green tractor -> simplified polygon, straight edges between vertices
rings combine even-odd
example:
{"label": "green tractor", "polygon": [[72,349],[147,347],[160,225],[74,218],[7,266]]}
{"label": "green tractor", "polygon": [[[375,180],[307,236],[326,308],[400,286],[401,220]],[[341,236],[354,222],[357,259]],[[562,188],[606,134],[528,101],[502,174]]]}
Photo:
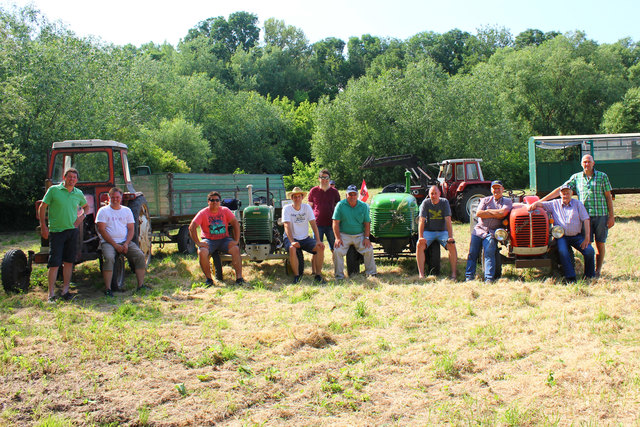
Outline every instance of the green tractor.
{"label": "green tractor", "polygon": [[[373,197],[370,208],[371,222],[371,240],[383,247],[383,256],[396,258],[408,247],[411,252],[415,254],[415,248],[418,225],[418,204],[415,197],[408,193],[380,193]],[[405,172],[406,188],[410,188],[411,172]]]}

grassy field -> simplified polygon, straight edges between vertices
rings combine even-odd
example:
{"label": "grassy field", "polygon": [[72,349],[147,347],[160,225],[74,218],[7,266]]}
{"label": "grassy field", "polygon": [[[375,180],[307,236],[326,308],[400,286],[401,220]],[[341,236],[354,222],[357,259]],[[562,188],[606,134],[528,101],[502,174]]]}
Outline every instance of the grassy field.
{"label": "grassy field", "polygon": [[[22,425],[324,425],[491,424],[502,425],[638,425],[640,421],[640,244],[640,196],[619,196],[615,202],[618,222],[609,234],[608,255],[599,281],[565,286],[545,272],[504,267],[504,277],[490,286],[480,281],[464,283],[433,277],[420,282],[413,258],[398,262],[379,261],[379,276],[316,286],[307,275],[301,284],[291,285],[281,262],[244,263],[246,286],[235,287],[231,267],[224,267],[225,283],[206,289],[196,259],[178,255],[173,244],[155,252],[146,281],[155,289],[141,296],[126,292],[106,300],[97,261],[78,266],[74,274],[76,300],[49,306],[46,302],[46,270],[39,266],[33,271],[31,291],[22,295],[0,294],[0,424]],[[0,255],[10,248],[37,249],[39,242],[31,232],[0,235]],[[459,257],[458,271],[461,278],[469,242],[468,225],[455,225]],[[330,259],[324,265],[328,279],[334,276]],[[127,276],[129,290],[135,286],[133,274]],[[443,259],[444,274],[448,274],[448,263]]]}

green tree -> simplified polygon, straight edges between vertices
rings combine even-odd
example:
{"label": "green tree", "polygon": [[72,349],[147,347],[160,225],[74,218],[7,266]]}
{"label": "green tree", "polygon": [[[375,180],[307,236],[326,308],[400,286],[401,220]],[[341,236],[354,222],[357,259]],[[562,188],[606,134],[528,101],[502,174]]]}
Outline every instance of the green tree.
{"label": "green tree", "polygon": [[604,114],[602,124],[602,130],[606,133],[623,133],[640,132],[640,87],[635,87],[628,90],[621,102],[614,103]]}

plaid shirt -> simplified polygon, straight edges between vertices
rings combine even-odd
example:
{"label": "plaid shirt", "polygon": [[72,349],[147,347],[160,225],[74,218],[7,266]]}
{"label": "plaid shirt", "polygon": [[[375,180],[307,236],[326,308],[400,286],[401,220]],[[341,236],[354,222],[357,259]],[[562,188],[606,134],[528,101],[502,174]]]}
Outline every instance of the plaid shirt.
{"label": "plaid shirt", "polygon": [[591,217],[604,216],[608,216],[608,210],[605,192],[613,190],[612,189],[608,176],[602,172],[595,170],[591,178],[587,177],[584,172],[575,173],[571,177],[565,184],[571,187],[574,192],[578,195],[579,199],[584,205],[587,211]]}

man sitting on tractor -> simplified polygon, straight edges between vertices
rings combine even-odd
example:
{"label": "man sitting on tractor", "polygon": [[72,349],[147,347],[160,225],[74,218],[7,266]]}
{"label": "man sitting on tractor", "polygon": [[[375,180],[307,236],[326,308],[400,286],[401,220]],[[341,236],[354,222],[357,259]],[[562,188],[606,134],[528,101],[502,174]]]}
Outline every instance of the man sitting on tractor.
{"label": "man sitting on tractor", "polygon": [[476,215],[479,219],[471,234],[471,239],[465,274],[466,281],[474,280],[475,276],[477,260],[481,249],[484,249],[484,260],[485,264],[484,275],[485,282],[492,283],[496,278],[500,276],[500,270],[501,266],[498,258],[500,255],[494,234],[496,229],[500,227],[502,219],[508,215],[512,208],[512,200],[503,197],[504,186],[501,181],[496,180],[491,183],[491,189],[492,195],[481,199],[479,203]]}
{"label": "man sitting on tractor", "polygon": [[425,251],[429,245],[436,241],[449,251],[449,258],[451,270],[450,278],[455,281],[457,278],[456,266],[457,262],[457,255],[451,219],[451,210],[448,200],[440,197],[441,192],[438,186],[434,185],[430,187],[428,194],[429,197],[425,198],[420,207],[419,213],[418,234],[419,238],[417,244],[416,256],[419,274],[419,278],[424,278],[425,256]]}
{"label": "man sitting on tractor", "polygon": [[134,236],[134,224],[135,220],[132,212],[129,207],[121,205],[123,194],[122,190],[116,186],[109,190],[109,204],[99,209],[96,218],[97,229],[101,239],[101,247],[103,259],[103,266],[102,271],[105,284],[105,296],[113,297],[111,286],[115,261],[117,254],[123,254],[134,266],[138,290],[148,287],[143,284],[146,270],[146,259],[144,253],[132,240]]}
{"label": "man sitting on tractor", "polygon": [[[289,252],[289,261],[292,269],[295,275],[293,283],[298,283],[300,280],[297,250],[300,249],[312,254],[312,271],[316,282],[324,282],[321,272],[324,259],[324,248],[316,222],[313,210],[308,204],[301,202],[307,194],[297,186],[289,193],[289,197],[294,203],[287,205],[283,208],[282,214],[285,232],[284,246]],[[315,238],[309,236],[309,225],[312,228]]]}
{"label": "man sitting on tractor", "polygon": [[344,257],[348,251],[350,246],[353,245],[359,253],[363,255],[365,267],[365,274],[373,277],[377,273],[374,257],[373,249],[370,239],[370,228],[371,222],[369,210],[369,206],[358,199],[359,189],[354,185],[349,185],[346,192],[348,197],[337,204],[333,214],[333,230],[336,237],[333,256],[335,277],[338,280],[344,279]]}
{"label": "man sitting on tractor", "polygon": [[[240,228],[239,223],[230,209],[221,205],[221,196],[217,191],[213,191],[208,194],[208,206],[198,212],[189,225],[189,233],[197,248],[200,265],[206,279],[205,285],[208,287],[213,285],[209,257],[216,251],[230,254],[232,258],[232,264],[236,274],[236,284],[243,284],[241,255],[238,243],[240,238]],[[230,237],[228,229],[230,224],[233,228],[234,238]],[[196,230],[200,227],[202,240],[201,242]]]}
{"label": "man sitting on tractor", "polygon": [[583,254],[584,260],[584,277],[589,278],[595,277],[595,252],[590,243],[590,217],[585,207],[581,201],[572,198],[573,192],[569,184],[564,184],[558,188],[562,198],[549,201],[536,201],[528,207],[529,212],[541,207],[553,215],[555,225],[561,226],[564,230],[564,236],[556,240],[557,248],[565,279],[568,282],[576,282],[576,275],[572,259],[571,246]]}

